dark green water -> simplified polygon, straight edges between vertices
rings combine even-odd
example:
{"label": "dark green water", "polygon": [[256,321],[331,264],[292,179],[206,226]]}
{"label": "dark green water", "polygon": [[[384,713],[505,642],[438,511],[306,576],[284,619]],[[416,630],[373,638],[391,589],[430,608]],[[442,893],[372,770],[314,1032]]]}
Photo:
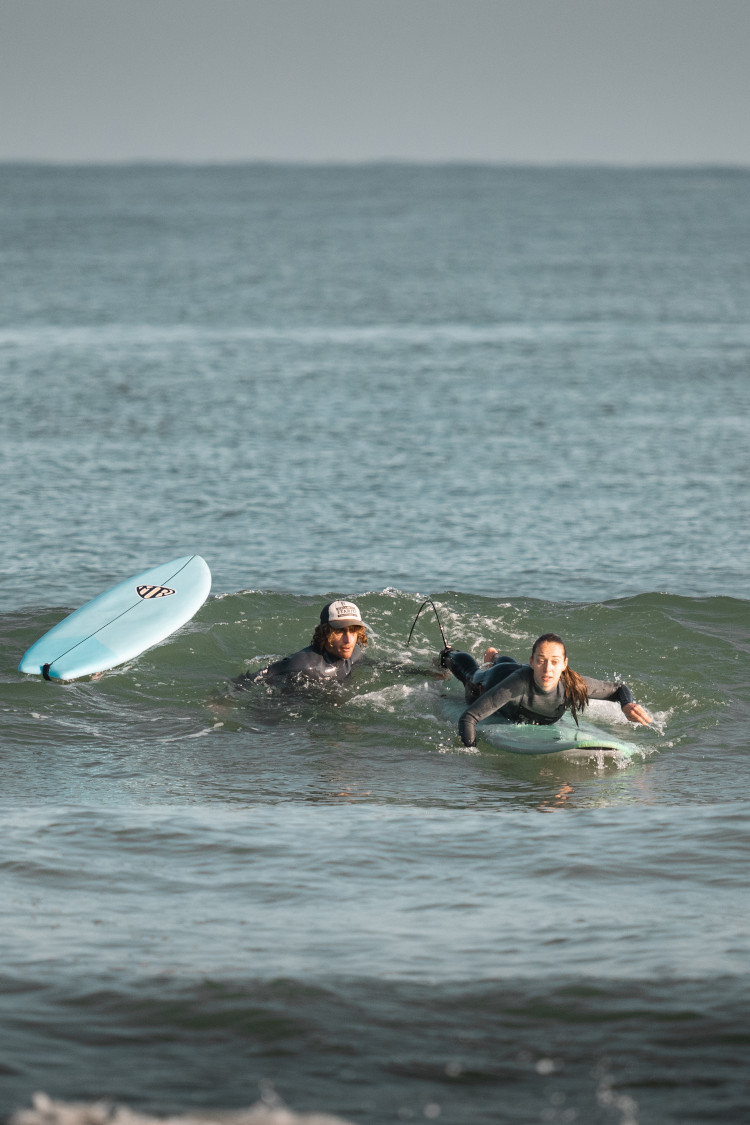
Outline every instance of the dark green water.
{"label": "dark green water", "polygon": [[[68,1101],[114,1100],[146,1114],[239,1109],[275,1092],[295,1111],[332,1112],[351,1121],[682,1123],[743,1120],[748,1022],[748,418],[750,177],[745,172],[460,168],[44,168],[0,166],[0,373],[4,538],[0,657],[1,846],[0,1113],[7,1117],[40,1090]],[[437,625],[425,612],[407,648],[413,616],[431,594],[451,643],[480,654],[490,642],[525,659],[539,632],[561,632],[580,672],[626,679],[657,721],[645,732],[604,706],[592,719],[642,748],[631,764],[465,752],[443,717]],[[211,597],[189,625],[158,648],[96,682],[54,685],[16,673],[22,651],[69,610],[143,567],[194,551],[206,557],[215,578]],[[370,627],[370,663],[344,688],[285,696],[227,690],[229,677],[307,644],[321,605],[336,593],[356,598]]]}

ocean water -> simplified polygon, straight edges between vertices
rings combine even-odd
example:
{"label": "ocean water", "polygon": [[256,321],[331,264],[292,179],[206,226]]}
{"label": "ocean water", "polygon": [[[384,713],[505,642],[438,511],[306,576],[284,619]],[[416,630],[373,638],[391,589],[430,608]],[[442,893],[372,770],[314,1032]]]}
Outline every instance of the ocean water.
{"label": "ocean water", "polygon": [[[360,166],[66,167],[0,165],[0,455],[3,469],[0,634],[0,1117],[31,1125],[199,1118],[249,1124],[336,1118],[357,1125],[410,1121],[649,1125],[747,1121],[750,982],[749,576],[750,174],[747,170]],[[425,597],[434,599],[447,640],[480,656],[489,642],[524,659],[541,631],[563,634],[573,667],[596,676],[624,678],[655,717],[653,728],[633,728],[613,705],[592,704],[590,719],[638,747],[633,759],[529,757],[463,748],[444,712],[457,688],[434,666],[441,635],[429,607],[407,635]],[[210,563],[213,593],[192,621],[160,646],[96,681],[50,684],[16,672],[23,651],[66,613],[131,573],[194,551]],[[231,690],[231,677],[308,643],[321,606],[335,594],[356,598],[369,627],[368,663],[345,686],[285,693]]]}

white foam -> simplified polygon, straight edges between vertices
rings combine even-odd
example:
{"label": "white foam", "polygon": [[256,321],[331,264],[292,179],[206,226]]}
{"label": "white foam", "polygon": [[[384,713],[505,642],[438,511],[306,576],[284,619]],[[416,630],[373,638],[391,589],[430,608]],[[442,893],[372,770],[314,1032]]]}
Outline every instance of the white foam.
{"label": "white foam", "polygon": [[280,1103],[278,1098],[269,1099],[273,1103],[260,1102],[248,1109],[231,1111],[202,1111],[159,1118],[105,1101],[82,1103],[72,1103],[56,1100],[41,1092],[33,1095],[31,1108],[18,1111],[10,1118],[10,1125],[352,1125],[343,1119],[326,1113],[295,1113]]}
{"label": "white foam", "polygon": [[[429,684],[412,685],[394,684],[378,690],[351,697],[346,706],[366,707],[376,711],[392,713],[402,710],[405,702],[409,703],[408,713],[410,717],[423,719],[435,723],[440,721],[434,713],[433,706],[434,695]],[[415,708],[415,704],[422,705]]]}

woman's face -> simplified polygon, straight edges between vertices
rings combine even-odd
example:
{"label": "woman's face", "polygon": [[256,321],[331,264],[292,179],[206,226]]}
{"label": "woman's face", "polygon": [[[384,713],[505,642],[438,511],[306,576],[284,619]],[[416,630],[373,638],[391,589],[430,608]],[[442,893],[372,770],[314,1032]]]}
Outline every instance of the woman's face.
{"label": "woman's face", "polygon": [[538,646],[533,653],[530,661],[536,686],[542,691],[547,692],[553,691],[558,685],[560,678],[568,663],[563,645],[556,642],[545,641]]}

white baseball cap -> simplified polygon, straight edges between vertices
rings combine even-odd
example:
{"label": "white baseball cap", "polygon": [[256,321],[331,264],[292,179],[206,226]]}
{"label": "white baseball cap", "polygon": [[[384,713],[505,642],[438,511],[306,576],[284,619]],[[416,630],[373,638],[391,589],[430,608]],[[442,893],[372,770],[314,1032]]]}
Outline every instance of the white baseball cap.
{"label": "white baseball cap", "polygon": [[349,626],[362,626],[363,624],[359,608],[354,603],[343,600],[337,600],[325,605],[320,614],[320,621],[335,628],[343,628]]}

